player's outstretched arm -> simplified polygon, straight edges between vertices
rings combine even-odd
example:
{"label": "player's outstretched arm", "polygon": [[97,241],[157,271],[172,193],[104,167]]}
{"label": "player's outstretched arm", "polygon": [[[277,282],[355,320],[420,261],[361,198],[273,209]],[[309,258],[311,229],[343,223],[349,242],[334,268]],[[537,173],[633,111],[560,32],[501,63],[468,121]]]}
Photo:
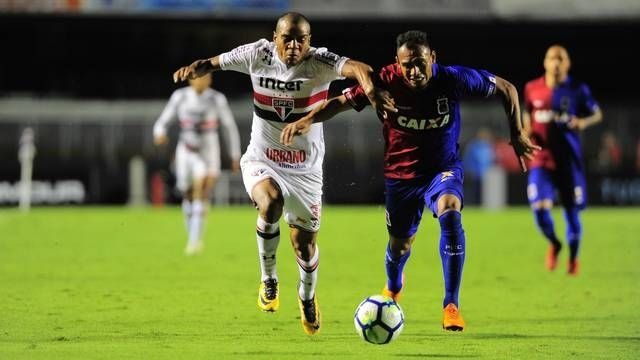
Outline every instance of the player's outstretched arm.
{"label": "player's outstretched arm", "polygon": [[339,113],[353,108],[349,103],[345,95],[341,95],[325,101],[311,112],[300,119],[284,127],[281,133],[280,139],[281,143],[288,146],[292,144],[296,135],[303,135],[309,132],[312,124],[314,123],[323,122],[333,117]]}
{"label": "player's outstretched arm", "polygon": [[375,87],[372,79],[373,71],[371,67],[364,63],[350,59],[346,62],[342,68],[342,75],[348,78],[354,79],[358,81],[364,92],[375,110],[386,118],[386,111],[397,112],[394,101],[390,94]]}
{"label": "player's outstretched arm", "polygon": [[519,160],[522,171],[526,171],[526,159],[532,160],[534,152],[542,149],[532,143],[526,133],[521,120],[521,113],[517,89],[508,81],[500,77],[496,77],[496,95],[501,97],[502,103],[509,122],[510,132],[511,144]]}
{"label": "player's outstretched arm", "polygon": [[167,130],[169,123],[178,118],[178,108],[179,104],[182,100],[182,96],[179,91],[175,91],[171,96],[168,102],[163,110],[161,114],[154,124],[153,128],[154,144],[159,146],[164,145],[168,143]]}
{"label": "player's outstretched arm", "polygon": [[602,121],[603,117],[602,111],[598,107],[594,112],[594,113],[589,116],[581,118],[573,117],[568,124],[568,127],[575,130],[581,131]]}
{"label": "player's outstretched arm", "polygon": [[219,56],[217,56],[207,59],[196,60],[188,66],[184,66],[175,71],[173,75],[173,79],[175,83],[186,80],[198,78],[215,71],[220,70]]}
{"label": "player's outstretched arm", "polygon": [[522,116],[523,130],[525,134],[529,137],[531,136],[531,113],[527,110],[526,110],[522,112]]}

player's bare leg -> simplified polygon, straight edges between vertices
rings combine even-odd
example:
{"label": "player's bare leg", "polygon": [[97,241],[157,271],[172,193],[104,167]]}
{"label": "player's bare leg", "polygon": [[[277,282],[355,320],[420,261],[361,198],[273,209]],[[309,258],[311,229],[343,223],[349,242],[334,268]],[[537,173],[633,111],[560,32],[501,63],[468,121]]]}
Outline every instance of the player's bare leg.
{"label": "player's bare leg", "polygon": [[203,248],[202,236],[204,225],[204,221],[206,214],[206,207],[203,189],[204,178],[195,178],[191,190],[191,196],[192,198],[188,229],[189,234],[188,237],[188,242],[185,251],[185,255],[194,255],[200,253]]}
{"label": "player's bare leg", "polygon": [[256,230],[256,235],[261,271],[261,280],[258,293],[257,305],[261,310],[271,312],[277,311],[279,307],[279,288],[278,277],[276,271],[276,253],[280,238],[279,220],[282,214],[284,202],[279,186],[271,179],[266,179],[255,185],[252,191],[252,198],[258,211],[258,216]]}
{"label": "player's bare leg", "polygon": [[441,226],[440,253],[442,261],[445,286],[445,296],[443,302],[443,319],[442,323],[443,329],[451,331],[461,331],[465,328],[465,323],[460,313],[458,298],[465,255],[465,237],[461,221],[461,201],[456,195],[450,194],[444,194],[438,199],[437,208],[437,215]]}
{"label": "player's bare leg", "polygon": [[544,199],[530,204],[534,212],[537,224],[540,230],[550,243],[546,253],[545,260],[545,267],[551,271],[556,270],[558,255],[561,250],[562,246],[555,233],[553,220],[551,216],[551,212],[553,205],[553,201],[550,199]]}
{"label": "player's bare leg", "polygon": [[208,199],[206,200],[210,199],[210,197],[214,188],[217,183],[218,179],[218,177],[210,174],[205,177],[205,178],[202,185],[203,198]]}
{"label": "player's bare leg", "polygon": [[415,239],[415,235],[408,238],[399,238],[389,234],[389,241],[385,256],[385,265],[387,276],[387,282],[382,291],[382,295],[392,298],[394,301],[398,302],[400,298],[402,289],[404,285],[404,274],[403,269],[410,255],[412,245]]}

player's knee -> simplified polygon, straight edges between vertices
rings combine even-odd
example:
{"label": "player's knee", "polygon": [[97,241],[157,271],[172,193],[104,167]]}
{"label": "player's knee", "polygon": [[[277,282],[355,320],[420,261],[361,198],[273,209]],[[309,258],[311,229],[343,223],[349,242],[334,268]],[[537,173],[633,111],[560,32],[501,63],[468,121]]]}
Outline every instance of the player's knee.
{"label": "player's knee", "polygon": [[390,235],[389,246],[391,253],[394,257],[402,256],[411,250],[412,243],[415,236],[413,234],[412,236],[399,238]]}
{"label": "player's knee", "polygon": [[438,199],[437,206],[437,216],[440,217],[445,213],[453,211],[458,212],[461,210],[461,201],[456,195],[450,194],[445,194]]}
{"label": "player's knee", "polygon": [[254,195],[254,201],[258,210],[265,220],[269,222],[274,222],[278,220],[282,213],[284,203],[284,199],[279,193],[269,192],[263,192]]}
{"label": "player's knee", "polygon": [[183,198],[188,200],[191,201],[193,200],[193,191],[190,189],[185,190],[181,191],[182,195]]}
{"label": "player's knee", "polygon": [[539,210],[548,210],[552,209],[553,205],[553,201],[548,199],[543,199],[545,200],[541,200],[533,202],[532,202],[530,206],[534,211]]}

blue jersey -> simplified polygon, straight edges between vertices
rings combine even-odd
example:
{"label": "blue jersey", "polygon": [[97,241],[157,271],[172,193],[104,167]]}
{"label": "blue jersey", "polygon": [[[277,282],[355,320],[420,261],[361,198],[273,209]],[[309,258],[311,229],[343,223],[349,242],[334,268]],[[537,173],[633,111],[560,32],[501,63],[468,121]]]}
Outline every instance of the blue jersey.
{"label": "blue jersey", "polygon": [[531,168],[543,167],[549,170],[562,169],[583,172],[581,144],[578,131],[570,129],[567,125],[572,117],[585,117],[591,115],[599,108],[586,84],[575,81],[569,77],[566,81],[551,89],[545,83],[544,77],[540,77],[527,83],[524,92],[525,108],[531,115],[531,134],[533,142],[542,147],[542,151],[537,152],[531,164]]}
{"label": "blue jersey", "polygon": [[[395,101],[397,113],[389,112],[386,119],[382,118],[385,143],[384,173],[386,178],[395,179],[408,179],[432,176],[437,173],[456,167],[460,167],[459,140],[461,122],[459,107],[460,99],[471,96],[489,97],[495,93],[495,76],[485,70],[477,70],[461,66],[445,66],[437,64],[432,65],[432,77],[425,88],[416,90],[408,86],[397,63],[383,67],[378,76],[378,86],[390,92]],[[355,109],[359,111],[370,103],[360,85],[344,90],[345,95]]]}
{"label": "blue jersey", "polygon": [[592,96],[587,85],[569,78],[553,89],[548,87],[543,76],[527,83],[524,90],[525,107],[531,116],[531,131],[532,141],[542,147],[541,151],[536,152],[530,166],[532,170],[529,172],[527,193],[529,201],[533,203],[547,199],[554,199],[554,189],[558,190],[561,202],[566,206],[576,206],[583,209],[586,205],[586,184],[579,132],[566,126],[572,117],[585,117],[593,114],[598,108],[598,104]]}

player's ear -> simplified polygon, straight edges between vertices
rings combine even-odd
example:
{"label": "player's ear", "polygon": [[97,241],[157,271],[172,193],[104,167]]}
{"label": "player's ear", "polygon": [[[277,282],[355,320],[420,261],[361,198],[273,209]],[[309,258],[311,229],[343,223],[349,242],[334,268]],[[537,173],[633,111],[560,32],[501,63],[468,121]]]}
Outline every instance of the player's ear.
{"label": "player's ear", "polygon": [[277,35],[276,31],[273,31],[273,41],[276,42]]}
{"label": "player's ear", "polygon": [[432,63],[436,63],[436,52],[435,50],[431,50],[431,55],[430,53],[431,61]]}

